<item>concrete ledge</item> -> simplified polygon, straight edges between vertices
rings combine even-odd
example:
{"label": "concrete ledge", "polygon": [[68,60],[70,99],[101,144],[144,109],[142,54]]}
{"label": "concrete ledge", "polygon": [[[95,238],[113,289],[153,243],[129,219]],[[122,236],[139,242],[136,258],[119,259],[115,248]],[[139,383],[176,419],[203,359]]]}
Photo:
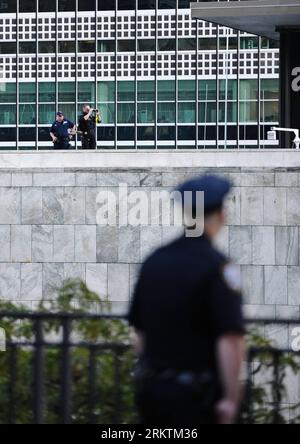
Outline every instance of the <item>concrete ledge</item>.
{"label": "concrete ledge", "polygon": [[0,152],[0,170],[13,169],[47,169],[51,168],[58,169],[74,168],[79,169],[112,168],[120,168],[124,169],[137,168],[215,168],[219,167],[248,168],[300,168],[300,151],[284,149],[262,150],[256,150],[230,150],[180,151],[169,150],[161,151],[127,150],[117,151],[66,151],[54,152],[52,151]]}

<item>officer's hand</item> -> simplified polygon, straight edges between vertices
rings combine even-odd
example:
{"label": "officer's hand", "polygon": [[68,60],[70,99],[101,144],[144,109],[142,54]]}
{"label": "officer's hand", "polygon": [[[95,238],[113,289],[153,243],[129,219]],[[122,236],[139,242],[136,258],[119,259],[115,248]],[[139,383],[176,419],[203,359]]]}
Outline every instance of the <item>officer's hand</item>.
{"label": "officer's hand", "polygon": [[216,407],[216,412],[219,425],[220,424],[226,425],[231,424],[235,422],[237,416],[238,408],[237,404],[231,400],[223,399],[218,403]]}
{"label": "officer's hand", "polygon": [[52,140],[54,144],[57,140],[57,137],[53,137]]}

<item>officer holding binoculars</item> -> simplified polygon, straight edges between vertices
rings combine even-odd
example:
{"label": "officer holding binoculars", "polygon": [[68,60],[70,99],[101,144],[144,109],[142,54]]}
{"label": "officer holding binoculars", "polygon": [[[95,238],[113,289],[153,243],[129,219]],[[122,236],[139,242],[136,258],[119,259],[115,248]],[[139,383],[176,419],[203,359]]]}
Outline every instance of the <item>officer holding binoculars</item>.
{"label": "officer holding binoculars", "polygon": [[101,122],[101,117],[98,109],[93,109],[90,105],[86,104],[83,107],[83,114],[79,118],[78,126],[78,130],[82,136],[82,149],[96,149],[96,133],[95,135],[96,128],[96,124]]}

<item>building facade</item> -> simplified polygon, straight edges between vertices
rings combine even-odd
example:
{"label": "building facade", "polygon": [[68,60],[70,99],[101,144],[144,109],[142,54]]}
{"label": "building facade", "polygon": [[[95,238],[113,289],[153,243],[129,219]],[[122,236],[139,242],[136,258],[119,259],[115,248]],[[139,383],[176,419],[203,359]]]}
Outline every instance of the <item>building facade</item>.
{"label": "building facade", "polygon": [[[57,110],[62,110],[69,119],[77,121],[83,103],[88,102],[101,110],[103,121],[97,131],[97,149],[164,149],[261,148],[270,146],[266,136],[269,127],[278,124],[278,102],[279,50],[276,42],[197,20],[192,19],[188,0],[0,0],[0,150],[52,149],[48,131]],[[81,148],[80,140],[73,140],[73,148]]]}

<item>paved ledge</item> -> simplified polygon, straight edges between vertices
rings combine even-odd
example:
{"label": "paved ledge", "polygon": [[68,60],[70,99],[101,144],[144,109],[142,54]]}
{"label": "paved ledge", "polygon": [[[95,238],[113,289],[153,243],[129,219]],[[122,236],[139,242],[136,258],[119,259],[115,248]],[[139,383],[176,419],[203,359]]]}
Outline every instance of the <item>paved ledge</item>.
{"label": "paved ledge", "polygon": [[156,151],[139,150],[105,151],[62,151],[58,152],[50,151],[28,151],[24,152],[18,151],[13,152],[9,151],[4,151],[0,152],[0,170],[23,169],[67,169],[71,168],[80,169],[115,168],[127,169],[136,168],[215,168],[221,167],[244,168],[300,168],[300,151],[286,149],[262,150],[253,150],[234,150],[176,151],[172,150]]}

